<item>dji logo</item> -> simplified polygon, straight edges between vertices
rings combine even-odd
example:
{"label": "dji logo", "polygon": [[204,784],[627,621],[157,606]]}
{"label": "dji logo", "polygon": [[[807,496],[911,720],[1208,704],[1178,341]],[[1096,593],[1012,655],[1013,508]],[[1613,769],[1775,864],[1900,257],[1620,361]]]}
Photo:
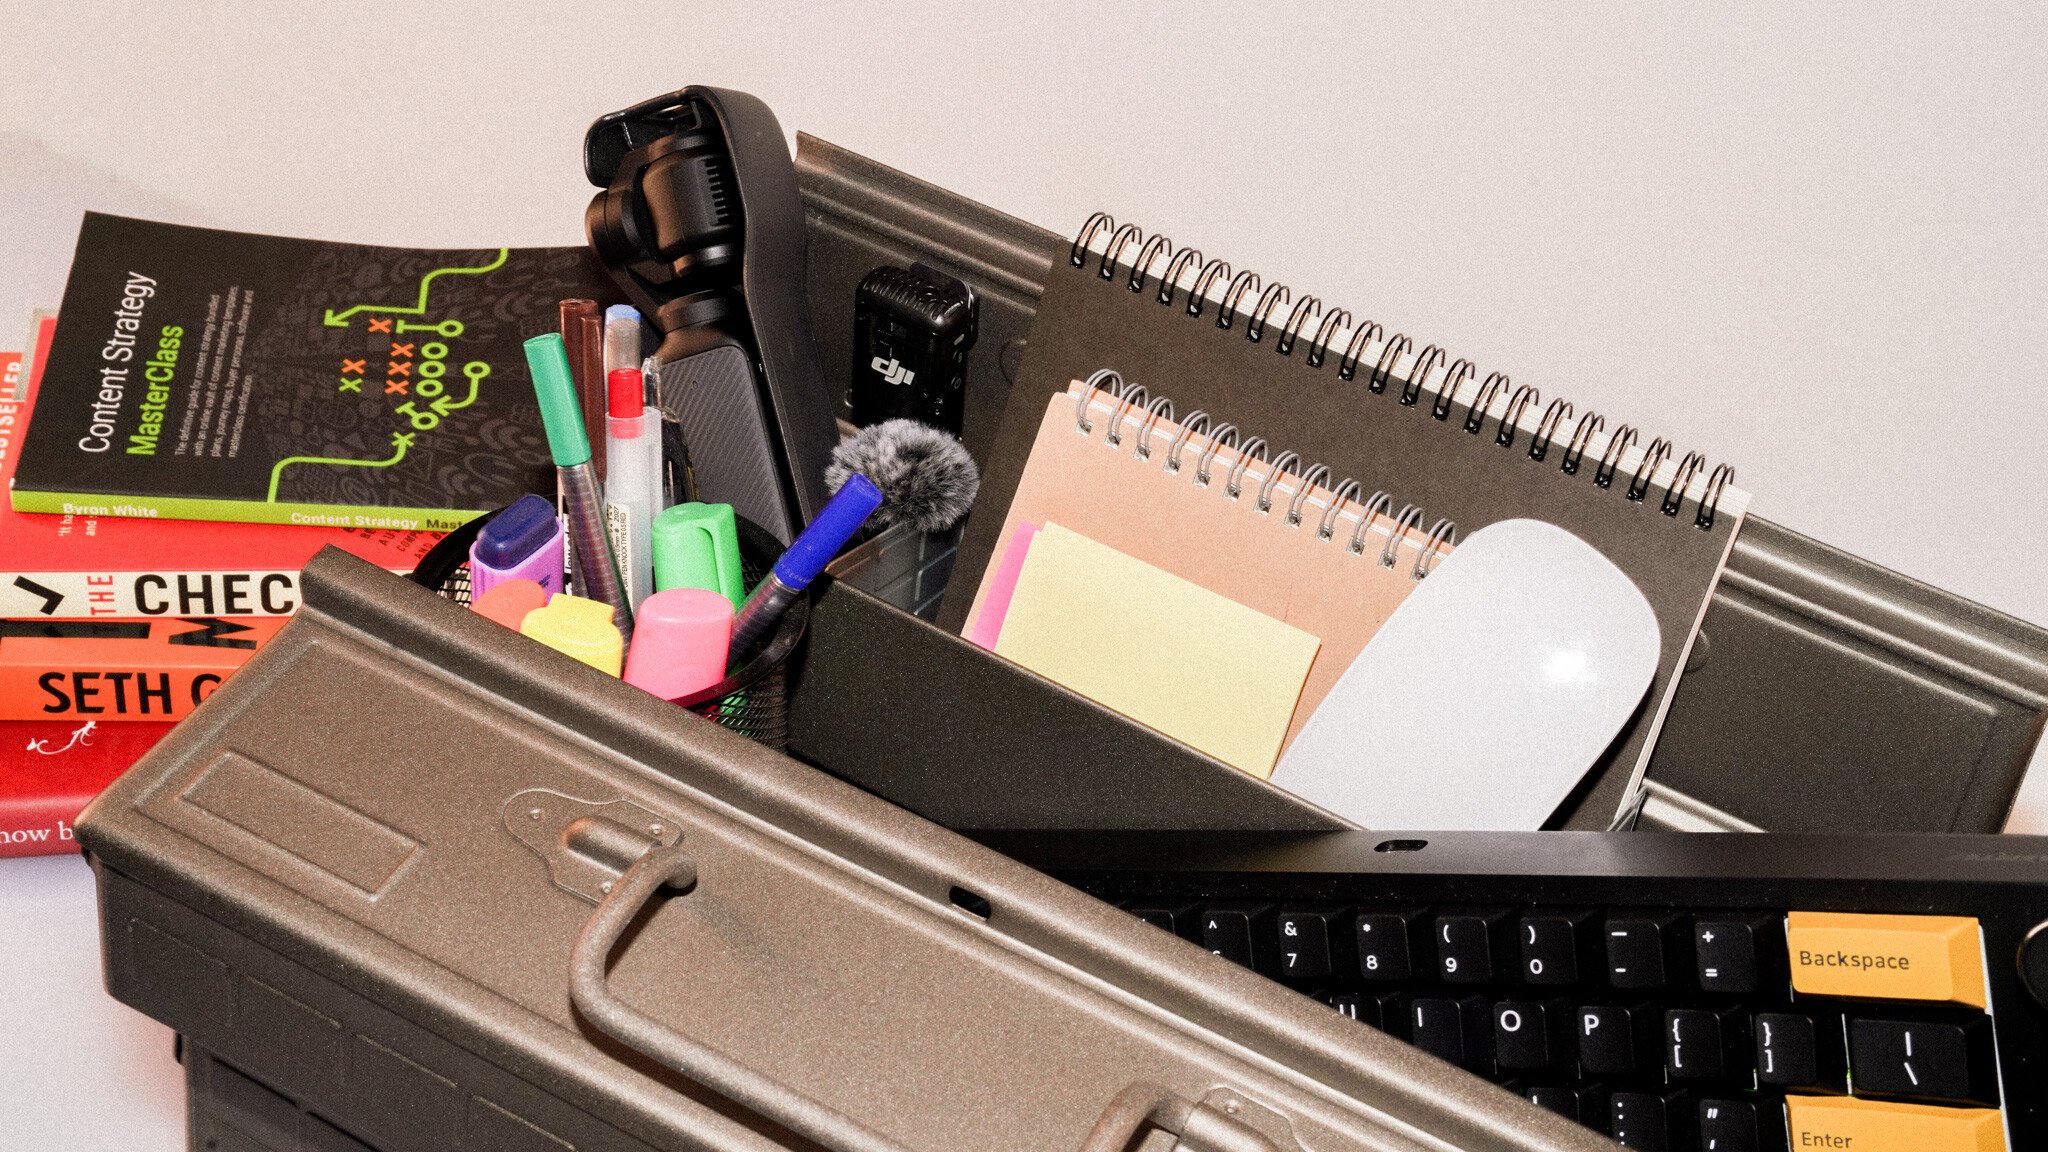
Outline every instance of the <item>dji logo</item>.
{"label": "dji logo", "polygon": [[886,360],[878,355],[871,362],[871,368],[882,375],[885,382],[891,385],[909,385],[914,379],[914,372],[892,357]]}

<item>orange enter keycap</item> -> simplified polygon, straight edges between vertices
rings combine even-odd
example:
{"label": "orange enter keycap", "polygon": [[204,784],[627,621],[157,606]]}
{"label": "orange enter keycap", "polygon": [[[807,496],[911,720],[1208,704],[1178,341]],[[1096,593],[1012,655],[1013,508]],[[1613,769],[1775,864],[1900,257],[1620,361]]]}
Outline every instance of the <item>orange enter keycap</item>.
{"label": "orange enter keycap", "polygon": [[1950,1108],[1835,1097],[1786,1097],[1792,1152],[1819,1152],[1824,1149],[1845,1152],[2006,1152],[2007,1147],[1998,1110],[1977,1108]]}
{"label": "orange enter keycap", "polygon": [[1964,917],[1796,912],[1787,915],[1787,935],[1792,985],[1796,992],[1816,995],[1955,1002],[1985,1008],[1988,1004],[1978,920]]}

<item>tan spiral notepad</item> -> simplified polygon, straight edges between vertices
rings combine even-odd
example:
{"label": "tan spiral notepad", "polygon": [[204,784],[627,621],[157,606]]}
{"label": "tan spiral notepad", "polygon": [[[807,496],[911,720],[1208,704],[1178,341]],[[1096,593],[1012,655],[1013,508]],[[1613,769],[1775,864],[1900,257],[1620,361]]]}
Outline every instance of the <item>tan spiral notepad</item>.
{"label": "tan spiral notepad", "polygon": [[[1254,435],[1191,413],[1176,422],[1168,397],[1151,397],[1108,374],[1098,374],[1098,388],[1076,381],[1066,393],[1049,395],[1035,443],[998,538],[1010,541],[1018,524],[1052,522],[1309,633],[1322,641],[1287,732],[1289,740],[1416,581],[1450,548],[1455,529],[1445,521],[1424,525],[1421,510],[1338,479],[1288,453],[1277,453]],[[997,566],[983,575],[965,630],[973,635]]]}

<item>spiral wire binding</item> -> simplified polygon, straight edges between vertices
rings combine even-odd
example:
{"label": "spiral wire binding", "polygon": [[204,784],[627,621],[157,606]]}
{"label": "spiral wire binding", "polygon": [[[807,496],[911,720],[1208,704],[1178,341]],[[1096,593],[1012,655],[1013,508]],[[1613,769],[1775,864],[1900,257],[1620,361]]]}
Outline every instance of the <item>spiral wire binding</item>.
{"label": "spiral wire binding", "polygon": [[[1105,281],[1114,280],[1125,253],[1136,246],[1125,286],[1139,294],[1156,278],[1156,303],[1173,308],[1178,293],[1187,316],[1199,318],[1213,301],[1215,326],[1228,332],[1243,318],[1245,339],[1262,344],[1275,316],[1293,297],[1289,288],[1189,247],[1177,247],[1163,233],[1145,237],[1144,230],[1100,212],[1091,214],[1072,240],[1070,262],[1085,268],[1100,237],[1109,236],[1097,258],[1097,274]],[[1378,322],[1355,322],[1349,309],[1325,309],[1320,298],[1304,295],[1294,301],[1271,346],[1280,356],[1291,357],[1318,316],[1322,318],[1307,341],[1303,363],[1320,370],[1330,358],[1333,342],[1347,327],[1351,334],[1335,365],[1340,380],[1355,381],[1373,344],[1381,346],[1366,374],[1366,390],[1380,395],[1415,344],[1405,333],[1388,336]],[[1655,501],[1650,498],[1658,473],[1677,451],[1672,442],[1654,437],[1631,471],[1623,495],[1632,502],[1651,504],[1666,517],[1678,518],[1694,480],[1708,472],[1692,522],[1702,530],[1712,530],[1722,498],[1735,473],[1726,462],[1709,469],[1699,452],[1684,453]],[[1415,355],[1397,399],[1402,406],[1418,407],[1425,392],[1432,393],[1429,415],[1447,422],[1478,368],[1470,359],[1454,358],[1434,343]],[[1478,436],[1495,419],[1494,444],[1513,449],[1525,415],[1543,399],[1534,386],[1513,385],[1507,373],[1496,371],[1487,374],[1466,404],[1465,432]],[[1574,411],[1570,402],[1552,398],[1529,433],[1528,459],[1545,463]],[[1591,479],[1599,488],[1610,488],[1641,433],[1623,423],[1601,445]],[[1598,413],[1581,413],[1557,461],[1562,473],[1576,476],[1607,422]],[[1208,414],[1192,412],[1166,453],[1167,471],[1178,473],[1186,439],[1208,430]],[[1196,483],[1209,484],[1209,463],[1220,444],[1214,438],[1197,465]],[[1146,434],[1161,415],[1146,407],[1139,458],[1151,455]],[[1226,489],[1234,499],[1251,450],[1248,443]],[[1238,431],[1226,423],[1215,434],[1230,433],[1229,447],[1237,447]],[[1141,388],[1136,398],[1118,397],[1132,407],[1145,407]],[[1508,400],[1497,418],[1492,410],[1504,393]],[[1432,389],[1428,381],[1441,369],[1443,381]],[[1266,445],[1258,440],[1262,463]]]}
{"label": "spiral wire binding", "polygon": [[[1214,425],[1206,411],[1190,411],[1164,451],[1160,466],[1168,474],[1181,474],[1189,441],[1199,436],[1207,440],[1198,457],[1192,482],[1198,487],[1211,487],[1215,457],[1227,449],[1237,454],[1224,479],[1223,496],[1238,501],[1246,490],[1246,474],[1254,462],[1267,466],[1265,476],[1257,479],[1253,504],[1259,515],[1270,515],[1277,504],[1275,493],[1285,476],[1293,481],[1293,493],[1286,498],[1283,522],[1292,529],[1304,527],[1304,507],[1315,490],[1325,487],[1331,499],[1316,521],[1315,536],[1320,541],[1334,543],[1336,526],[1348,506],[1358,508],[1359,521],[1345,546],[1352,555],[1367,556],[1367,533],[1377,521],[1387,521],[1388,541],[1373,557],[1383,568],[1396,568],[1403,543],[1417,550],[1410,576],[1419,581],[1428,575],[1442,554],[1456,545],[1457,527],[1450,519],[1435,519],[1419,546],[1408,539],[1423,530],[1424,512],[1411,503],[1394,512],[1391,496],[1381,491],[1360,502],[1361,484],[1350,478],[1326,488],[1332,470],[1322,463],[1304,466],[1300,454],[1289,450],[1271,458],[1267,442],[1258,436],[1244,437],[1234,424]],[[1099,421],[1106,446],[1120,449],[1132,420],[1137,422],[1130,454],[1137,461],[1150,461],[1154,453],[1152,434],[1159,421],[1174,421],[1174,405],[1168,397],[1150,397],[1145,387],[1125,382],[1115,370],[1094,371],[1075,400],[1076,434],[1091,436],[1099,424],[1090,414],[1096,403],[1107,402],[1111,414]]]}

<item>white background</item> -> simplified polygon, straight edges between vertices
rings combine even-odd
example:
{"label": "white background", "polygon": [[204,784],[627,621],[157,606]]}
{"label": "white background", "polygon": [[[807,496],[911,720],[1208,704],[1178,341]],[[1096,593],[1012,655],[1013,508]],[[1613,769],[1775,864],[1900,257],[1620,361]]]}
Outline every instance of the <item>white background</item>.
{"label": "white background", "polygon": [[[1292,8],[1289,15],[1188,4],[1032,5],[1025,9],[687,4],[290,5],[32,5],[5,0],[0,38],[0,330],[58,301],[80,210],[91,207],[199,224],[368,242],[449,247],[580,242],[582,129],[598,114],[694,82],[749,90],[798,127],[1062,233],[1102,208],[1557,394],[1735,463],[1757,514],[2005,612],[2048,625],[2048,372],[2048,8],[2036,5],[1390,5]],[[97,995],[88,880],[77,861],[0,862],[0,1147],[165,1150],[183,1146],[168,1036]]]}

